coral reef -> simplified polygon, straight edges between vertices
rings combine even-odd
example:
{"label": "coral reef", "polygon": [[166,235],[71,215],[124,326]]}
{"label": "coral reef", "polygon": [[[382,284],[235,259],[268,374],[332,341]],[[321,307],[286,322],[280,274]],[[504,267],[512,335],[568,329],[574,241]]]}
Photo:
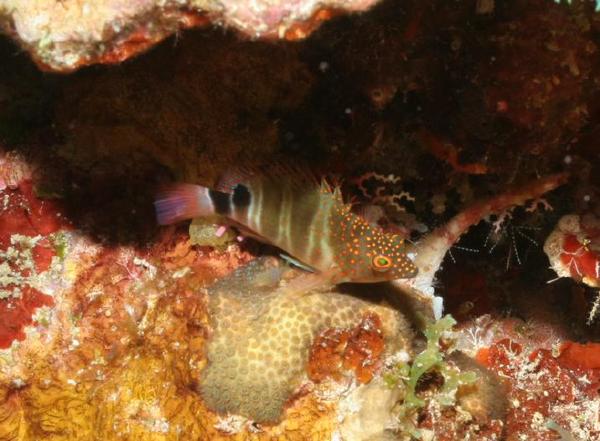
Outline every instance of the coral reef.
{"label": "coral reef", "polygon": [[[476,353],[476,358],[507,381],[509,390],[508,394],[509,410],[505,420],[505,429],[511,439],[555,440],[558,434],[566,434],[575,440],[592,440],[600,438],[600,427],[598,423],[598,409],[599,403],[596,391],[598,378],[597,349],[593,346],[580,346],[571,342],[561,343],[561,338],[543,325],[524,325],[517,320],[508,320],[493,322],[489,320],[471,324],[470,332],[485,332],[493,343],[488,347],[479,347],[464,333],[469,328],[467,324],[463,331],[467,348]],[[478,329],[483,323],[485,329]],[[524,335],[523,328],[529,332]]]}
{"label": "coral reef", "polygon": [[[377,397],[382,384],[376,379],[355,396],[352,379],[369,384],[391,357],[410,360],[413,337],[408,324],[397,310],[340,293],[311,293],[299,299],[279,296],[275,290],[281,278],[295,277],[294,271],[280,267],[279,260],[259,259],[244,265],[250,257],[231,248],[224,252],[205,252],[193,248],[185,237],[169,238],[143,253],[126,247],[112,249],[93,244],[67,224],[41,231],[55,240],[52,274],[40,282],[51,296],[53,307],[35,315],[35,327],[22,336],[14,334],[2,354],[1,385],[6,396],[0,413],[2,439],[34,439],[60,433],[71,438],[85,439],[94,434],[126,436],[132,439],[154,439],[157,435],[170,439],[182,433],[218,440],[219,433],[243,433],[253,426],[222,420],[208,409],[251,417],[251,421],[277,421],[285,408],[286,419],[278,425],[261,427],[259,438],[267,439],[280,431],[295,433],[289,439],[321,439],[332,432],[333,396],[347,396],[353,403],[351,415]],[[61,208],[58,202],[43,202],[45,210],[31,210],[33,223],[46,225]],[[346,340],[333,340],[341,358],[334,364],[326,346],[341,330]],[[388,418],[368,430],[384,433],[395,414],[389,413]],[[31,191],[31,181],[20,181],[16,190],[4,189],[16,193]],[[198,288],[220,275],[220,279],[199,296]],[[339,430],[352,433],[353,416]],[[18,324],[11,315],[3,315],[8,323]],[[240,268],[224,278],[224,273],[241,264]],[[169,347],[163,347],[164,335],[169,335]],[[15,233],[10,236],[15,240],[27,236]],[[346,419],[341,408],[336,418]],[[398,392],[383,393],[397,399]],[[303,391],[302,384],[314,386]],[[306,429],[292,429],[302,424]]]}
{"label": "coral reef", "polygon": [[[27,322],[21,324],[13,315],[17,310],[20,314],[33,313],[23,308],[26,292],[17,299],[3,299],[2,323],[14,326],[27,326],[22,334],[3,335],[3,347],[0,357],[0,382],[3,400],[0,409],[0,439],[36,439],[61,436],[70,439],[123,436],[129,439],[177,439],[183,431],[191,437],[218,439],[223,427],[218,417],[205,408],[194,385],[205,362],[203,352],[207,322],[206,302],[197,293],[197,287],[208,283],[249,259],[247,255],[231,249],[228,253],[204,252],[193,249],[184,237],[178,236],[142,253],[129,247],[101,247],[67,226],[52,234],[60,233],[55,257],[49,269],[35,276],[51,301],[52,307],[39,307]],[[326,417],[314,411],[292,410],[286,424],[307,427],[297,431],[297,439],[305,439],[320,431],[330,431]],[[30,212],[35,224],[54,219],[47,209],[59,209],[56,203],[44,202],[49,208]],[[18,190],[6,190],[17,194],[30,187],[30,182],[20,182]],[[304,400],[300,406],[311,410],[314,403]],[[164,335],[169,336],[169,343],[163,347]],[[22,233],[14,232],[11,237],[25,237]],[[14,229],[18,225],[2,226]],[[13,272],[20,268],[12,266]]]}
{"label": "coral reef", "polygon": [[[599,359],[597,220],[600,216],[597,142],[599,126],[600,52],[597,48],[600,19],[595,2],[537,0],[477,1],[286,2],[290,10],[281,11],[282,2],[238,2],[241,7],[215,11],[217,3],[33,1],[0,0],[1,27],[14,39],[0,39],[0,359],[0,440],[78,439],[345,440],[460,439],[599,439],[597,398]],[[279,250],[205,220],[163,228],[157,227],[151,205],[156,188],[177,179],[212,187],[225,170],[276,156],[291,163],[302,162],[340,188],[345,200],[369,222],[405,237],[420,272],[418,278],[402,283],[323,288],[291,300],[276,290],[300,274],[278,258]],[[64,72],[78,70],[66,76],[41,72],[39,68]],[[337,4],[347,11],[361,9],[361,14],[338,14]]]}
{"label": "coral reef", "polygon": [[[175,434],[185,425],[189,433],[208,434],[210,430],[201,426],[187,427],[204,407],[180,409],[180,401],[160,393],[155,381],[139,381],[148,368],[162,377],[162,388],[177,390],[177,384],[198,381],[198,386],[187,386],[186,399],[221,413],[239,414],[257,422],[277,422],[287,407],[284,428],[295,419],[289,403],[302,403],[302,384],[313,384],[311,395],[323,396],[351,379],[372,385],[353,396],[354,386],[343,395],[354,401],[354,407],[367,405],[381,390],[380,375],[388,357],[411,359],[413,335],[407,322],[397,310],[338,293],[314,292],[299,298],[281,296],[276,288],[282,278],[294,277],[294,272],[281,266],[279,260],[259,259],[244,266],[207,288],[204,296],[194,295],[194,289],[216,275],[245,262],[250,257],[231,250],[205,256],[188,242],[162,243],[142,254],[127,248],[112,250],[93,245],[60,218],[60,202],[39,200],[27,173],[3,190],[8,193],[9,225],[3,225],[7,246],[16,247],[14,251],[7,251],[7,289],[20,290],[17,296],[25,305],[27,282],[34,279],[48,291],[50,308],[20,324],[10,313],[15,304],[8,301],[2,317],[13,326],[35,325],[35,332],[5,335],[4,389],[11,398],[5,401],[2,421],[6,438],[47,436],[57,430],[71,437],[97,432],[149,436],[154,433]],[[172,338],[171,355],[160,359],[155,356],[165,333]],[[355,411],[339,429],[342,433],[356,433]],[[398,414],[387,414],[373,430],[382,434]],[[14,406],[24,410],[24,404],[36,410],[35,416],[14,417]],[[55,244],[50,255],[34,251],[46,239]],[[56,375],[37,376],[39,366],[55,366]],[[214,422],[217,431],[233,431],[229,424]],[[89,400],[111,403],[108,407],[92,407]],[[395,402],[400,396],[392,391],[383,393]],[[49,418],[59,418],[56,427],[49,425]],[[21,211],[24,220],[19,224],[16,209]],[[111,427],[105,426],[107,412],[111,417]],[[23,269],[36,271],[22,274]]]}

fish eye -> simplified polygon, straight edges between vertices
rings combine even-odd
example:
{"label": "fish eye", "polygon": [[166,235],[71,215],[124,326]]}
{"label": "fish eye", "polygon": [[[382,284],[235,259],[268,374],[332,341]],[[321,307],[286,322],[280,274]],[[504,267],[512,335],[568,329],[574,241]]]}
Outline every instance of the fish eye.
{"label": "fish eye", "polygon": [[372,263],[373,269],[377,271],[384,272],[390,269],[392,265],[392,263],[391,259],[385,256],[381,255],[377,255],[372,259]]}

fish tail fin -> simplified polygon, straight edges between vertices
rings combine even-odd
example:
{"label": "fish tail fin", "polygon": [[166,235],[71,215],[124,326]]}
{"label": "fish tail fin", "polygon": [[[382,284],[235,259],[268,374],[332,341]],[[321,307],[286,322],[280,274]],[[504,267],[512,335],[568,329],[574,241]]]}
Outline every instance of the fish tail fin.
{"label": "fish tail fin", "polygon": [[208,216],[214,214],[214,208],[209,193],[209,189],[200,185],[178,183],[180,184],[173,184],[160,190],[157,195],[154,203],[157,220],[160,225],[166,225],[175,223],[180,221],[197,217]]}

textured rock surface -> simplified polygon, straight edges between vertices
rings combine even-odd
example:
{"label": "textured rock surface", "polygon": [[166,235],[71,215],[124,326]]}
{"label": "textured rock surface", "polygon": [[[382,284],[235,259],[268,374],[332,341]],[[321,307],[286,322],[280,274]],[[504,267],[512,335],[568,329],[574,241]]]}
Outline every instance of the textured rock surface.
{"label": "textured rock surface", "polygon": [[134,1],[106,0],[88,2],[79,0],[1,0],[0,5],[0,23],[4,23],[4,30],[14,37],[21,46],[30,52],[39,65],[49,70],[70,71],[89,64],[119,62],[147,49],[166,37],[183,29],[212,22],[234,28],[251,37],[303,38],[321,22],[329,18],[332,10],[363,11],[373,5],[378,0],[278,1],[261,0],[257,1],[241,0],[138,0]]}

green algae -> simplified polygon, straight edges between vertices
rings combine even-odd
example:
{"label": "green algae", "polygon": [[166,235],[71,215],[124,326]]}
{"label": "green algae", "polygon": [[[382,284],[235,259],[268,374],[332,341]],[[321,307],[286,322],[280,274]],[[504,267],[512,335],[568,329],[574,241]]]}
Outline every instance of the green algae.
{"label": "green algae", "polygon": [[62,199],[63,195],[58,189],[52,188],[51,185],[46,184],[44,185],[37,185],[33,187],[34,194],[38,199],[49,200]]}
{"label": "green algae", "polygon": [[54,249],[56,255],[62,260],[66,257],[68,249],[68,238],[65,232],[60,231],[50,235],[50,239]]}
{"label": "green algae", "polygon": [[561,437],[559,441],[576,441],[572,434],[557,423],[554,420],[548,419],[545,424],[547,428],[554,431]]}
{"label": "green algae", "polygon": [[427,401],[417,395],[417,386],[425,374],[431,372],[438,372],[444,379],[443,385],[436,391],[432,397],[426,399],[436,401],[443,407],[453,406],[456,402],[456,394],[460,386],[474,383],[477,379],[475,372],[463,372],[447,363],[445,358],[449,350],[442,347],[441,341],[445,334],[450,331],[456,323],[455,319],[448,314],[442,318],[429,324],[423,332],[427,341],[425,349],[416,356],[411,364],[404,363],[397,365],[384,375],[384,379],[389,387],[397,387],[404,390],[404,401],[397,406],[397,417],[404,431],[417,439],[421,439],[421,434],[416,425],[416,418],[419,410],[426,406]]}

